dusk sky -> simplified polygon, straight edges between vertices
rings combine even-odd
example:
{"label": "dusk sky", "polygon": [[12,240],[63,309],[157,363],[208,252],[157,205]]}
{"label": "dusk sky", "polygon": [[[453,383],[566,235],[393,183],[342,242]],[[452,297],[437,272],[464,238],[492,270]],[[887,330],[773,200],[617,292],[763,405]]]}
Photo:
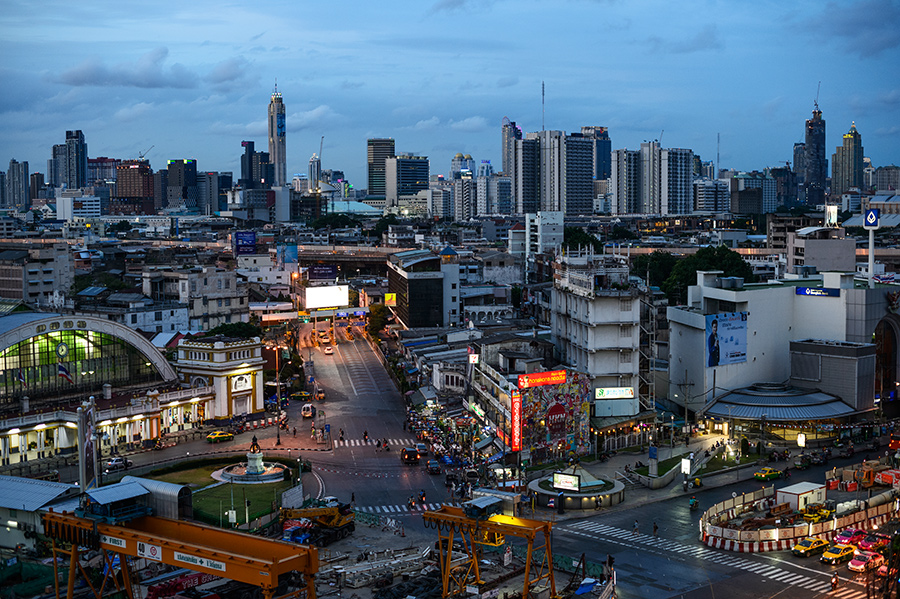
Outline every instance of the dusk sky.
{"label": "dusk sky", "polygon": [[90,157],[135,158],[146,149],[154,169],[163,168],[169,158],[197,158],[199,169],[240,172],[241,140],[251,140],[267,152],[266,110],[276,78],[286,106],[288,174],[304,173],[324,134],[323,168],[343,170],[356,188],[366,188],[366,138],[394,137],[397,151],[429,156],[432,173],[447,173],[454,153],[462,152],[500,167],[500,123],[506,115],[527,132],[541,130],[541,81],[546,83],[545,128],[578,132],[583,125],[608,126],[613,148],[637,149],[642,141],[662,137],[662,147],[691,148],[705,160],[716,160],[716,133],[721,133],[721,167],[752,170],[791,162],[793,144],[802,140],[820,80],[819,106],[827,123],[828,160],[854,119],[873,165],[900,164],[900,0],[823,1],[768,1],[512,0],[215,2],[200,0],[185,3],[7,0],[0,12],[0,49],[3,89],[0,104],[0,171],[13,159],[30,162],[30,172],[45,172],[53,143],[64,143],[67,128],[84,131]]}

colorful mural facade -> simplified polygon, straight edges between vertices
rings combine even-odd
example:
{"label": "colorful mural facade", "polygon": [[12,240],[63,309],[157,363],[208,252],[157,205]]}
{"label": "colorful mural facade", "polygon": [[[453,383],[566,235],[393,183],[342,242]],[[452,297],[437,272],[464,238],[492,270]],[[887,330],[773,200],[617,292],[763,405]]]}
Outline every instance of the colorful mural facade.
{"label": "colorful mural facade", "polygon": [[590,449],[590,404],[592,389],[591,380],[583,374],[569,370],[565,383],[522,389],[523,403],[523,447],[531,451],[534,459],[568,454],[572,452],[579,455],[587,453]]}

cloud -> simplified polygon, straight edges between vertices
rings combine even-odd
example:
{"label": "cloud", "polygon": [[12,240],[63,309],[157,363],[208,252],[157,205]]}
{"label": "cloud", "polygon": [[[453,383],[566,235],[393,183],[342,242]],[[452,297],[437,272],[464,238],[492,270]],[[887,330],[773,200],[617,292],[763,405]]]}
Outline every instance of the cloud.
{"label": "cloud", "polygon": [[497,86],[500,88],[505,88],[514,86],[519,83],[519,78],[514,76],[509,76],[501,78],[497,82]]}
{"label": "cloud", "polygon": [[348,81],[343,81],[340,85],[342,89],[352,90],[353,89],[357,89],[362,87],[366,84],[364,82]]}
{"label": "cloud", "polygon": [[420,130],[424,130],[433,129],[440,124],[440,119],[436,116],[432,116],[431,118],[418,121],[414,126],[415,129]]}
{"label": "cloud", "polygon": [[459,121],[453,121],[451,120],[449,124],[451,128],[462,131],[471,132],[479,132],[485,130],[487,127],[487,120],[483,117],[477,116],[473,116]]}
{"label": "cloud", "polygon": [[468,0],[438,0],[431,8],[431,13],[446,12],[453,12],[462,11],[473,4]]}
{"label": "cloud", "polygon": [[209,132],[214,134],[225,135],[250,140],[267,135],[267,119],[244,124],[216,122],[212,123],[209,127]]}
{"label": "cloud", "polygon": [[900,127],[896,126],[890,127],[883,127],[875,129],[873,133],[874,135],[884,137],[892,137],[900,134]]}
{"label": "cloud", "polygon": [[247,88],[249,83],[258,81],[258,75],[252,71],[250,63],[242,57],[234,57],[222,61],[215,65],[211,71],[204,77],[204,81],[211,85],[213,88],[219,91],[225,91],[238,88],[243,89]]}
{"label": "cloud", "polygon": [[253,36],[248,40],[252,42],[256,41],[263,37],[263,35],[267,32],[263,31]]}
{"label": "cloud", "polygon": [[160,47],[145,54],[133,63],[122,63],[108,67],[100,59],[94,58],[86,60],[79,65],[59,75],[58,82],[74,86],[127,87],[150,88],[171,88],[184,89],[196,87],[197,75],[178,63],[165,68],[163,64],[168,55],[168,48]]}
{"label": "cloud", "polygon": [[114,119],[121,121],[133,121],[141,119],[148,115],[153,110],[154,106],[152,103],[140,102],[129,106],[122,107],[114,113]]}
{"label": "cloud", "polygon": [[812,18],[804,29],[814,34],[819,41],[837,38],[844,41],[848,51],[865,58],[875,56],[886,50],[900,46],[900,30],[897,26],[900,21],[900,4],[894,0],[863,0],[859,2],[847,3],[828,2],[819,15]]}
{"label": "cloud", "polygon": [[894,89],[883,93],[879,95],[878,99],[883,103],[889,106],[893,106],[900,105],[900,89]]}
{"label": "cloud", "polygon": [[287,116],[286,121],[287,127],[289,131],[293,131],[302,130],[314,127],[320,128],[329,123],[333,123],[341,119],[341,116],[337,113],[328,105],[320,105],[308,111],[293,113]]}
{"label": "cloud", "polygon": [[723,48],[724,46],[718,35],[715,24],[708,24],[701,29],[692,37],[685,40],[676,41],[666,40],[657,36],[654,36],[647,39],[652,52],[668,53],[673,54],[684,54],[704,51],[707,50],[718,50]]}

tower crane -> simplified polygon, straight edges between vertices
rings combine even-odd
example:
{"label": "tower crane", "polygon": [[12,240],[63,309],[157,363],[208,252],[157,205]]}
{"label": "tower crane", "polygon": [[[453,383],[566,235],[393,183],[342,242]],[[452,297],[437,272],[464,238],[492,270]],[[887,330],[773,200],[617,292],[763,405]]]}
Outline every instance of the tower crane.
{"label": "tower crane", "polygon": [[155,145],[151,145],[151,147],[146,150],[142,152],[139,152],[139,160],[143,160],[145,157],[149,152],[151,150],[155,147]]}

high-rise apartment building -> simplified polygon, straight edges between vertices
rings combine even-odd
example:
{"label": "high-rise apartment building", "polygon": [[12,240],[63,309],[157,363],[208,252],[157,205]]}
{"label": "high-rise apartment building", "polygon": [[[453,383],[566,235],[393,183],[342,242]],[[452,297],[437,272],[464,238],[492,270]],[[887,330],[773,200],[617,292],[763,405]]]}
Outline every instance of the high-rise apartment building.
{"label": "high-rise apartment building", "polygon": [[64,144],[55,144],[52,149],[52,157],[48,161],[47,172],[47,180],[48,184],[54,187],[59,187],[67,182],[67,146]]}
{"label": "high-rise apartment building", "polygon": [[610,210],[613,215],[636,214],[642,212],[641,189],[641,152],[634,150],[620,149],[612,152],[611,159],[612,161],[610,183],[608,191],[611,195],[610,204]]}
{"label": "high-rise apartment building", "polygon": [[540,211],[541,185],[541,141],[533,136],[528,138],[515,140],[513,160],[509,175],[511,179],[514,206],[516,214],[534,213]]}
{"label": "high-rise apartment building", "polygon": [[429,162],[427,157],[407,155],[400,155],[386,158],[384,163],[385,191],[384,195],[386,199],[387,207],[394,207],[398,205],[399,196],[410,196],[429,188]]}
{"label": "high-rise apartment building", "polygon": [[82,130],[66,131],[66,184],[69,189],[76,189],[87,185],[88,169],[87,164],[87,147]]}
{"label": "high-rise apartment building", "polygon": [[39,172],[31,173],[29,181],[29,206],[32,204],[33,200],[37,199],[45,185],[44,174]]}
{"label": "high-rise apartment building", "polygon": [[[479,174],[476,180],[477,215],[509,214],[511,210],[511,181],[510,177],[494,174]],[[480,169],[478,173],[487,172],[488,169]]]}
{"label": "high-rise apartment building", "polygon": [[811,119],[806,120],[805,133],[805,143],[804,164],[805,168],[801,198],[807,205],[816,205],[824,203],[828,167],[826,155],[825,139],[826,129],[825,121],[822,117],[822,113],[816,103]]}
{"label": "high-rise apartment building", "polygon": [[583,126],[581,129],[581,134],[592,142],[592,177],[595,179],[609,179],[611,172],[611,141],[609,137],[607,127],[593,126]]}
{"label": "high-rise apartment building", "polygon": [[153,207],[154,211],[158,211],[166,207],[168,188],[168,169],[160,169],[153,174]]}
{"label": "high-rise apartment building", "polygon": [[451,165],[449,177],[452,180],[461,172],[465,170],[471,171],[473,176],[475,176],[475,162],[470,154],[457,153],[451,161]]}
{"label": "high-rise apartment building", "polygon": [[851,188],[864,188],[863,173],[863,158],[864,152],[861,137],[853,122],[849,131],[843,135],[842,146],[837,147],[832,157],[832,170],[831,193],[832,197],[838,197]]}
{"label": "high-rise apartment building", "polygon": [[154,175],[148,160],[125,160],[120,163],[117,169],[116,184],[116,193],[110,200],[109,214],[135,215],[142,214],[152,214],[154,210]]}
{"label": "high-rise apartment building", "polygon": [[900,167],[892,165],[877,167],[874,174],[875,180],[875,187],[878,191],[891,190],[900,190]]}
{"label": "high-rise apartment building", "polygon": [[222,210],[226,209],[226,192],[232,188],[232,172],[201,172],[197,174],[198,188],[198,208],[200,213],[206,215],[210,215]]}
{"label": "high-rise apartment building", "polygon": [[593,151],[592,142],[579,133],[567,134],[561,131],[542,131],[534,133],[528,133],[526,138],[538,140],[540,145],[540,158],[539,181],[540,197],[539,204],[542,211],[560,211],[568,216],[589,215],[593,213],[592,174]]}
{"label": "high-rise apartment building", "polygon": [[640,168],[641,186],[641,212],[647,214],[661,214],[660,169],[660,145],[658,141],[641,142],[640,154],[641,164]]}
{"label": "high-rise apartment building", "polygon": [[511,171],[514,167],[516,150],[516,141],[523,138],[522,129],[518,127],[514,121],[510,121],[507,117],[504,117],[502,122],[501,131],[501,166],[502,170],[505,175],[511,175]]}
{"label": "high-rise apartment building", "polygon": [[673,149],[660,149],[660,214],[665,215],[685,215],[693,212],[694,200],[693,175],[693,152],[689,149]]}
{"label": "high-rise apartment building", "polygon": [[285,109],[281,93],[277,92],[277,84],[268,107],[268,136],[269,158],[273,168],[273,178],[269,185],[282,186],[287,184],[286,161],[286,132]]}
{"label": "high-rise apartment building", "polygon": [[368,185],[367,192],[368,196],[379,197],[384,197],[386,193],[385,163],[387,159],[395,156],[395,141],[391,138],[373,138],[367,140],[367,165]]}
{"label": "high-rise apartment building", "polygon": [[730,204],[731,196],[728,182],[722,180],[703,178],[693,181],[694,197],[694,210],[701,212],[728,212],[730,209]]}
{"label": "high-rise apartment building", "polygon": [[479,214],[478,209],[477,184],[472,170],[465,170],[458,173],[457,177],[451,181],[453,192],[453,200],[455,211],[455,220],[459,222],[466,221]]}
{"label": "high-rise apartment building", "polygon": [[174,210],[185,210],[193,212],[198,211],[199,190],[197,184],[197,164],[195,159],[179,159],[177,160],[169,160],[167,168],[168,172],[167,201],[166,208]]}
{"label": "high-rise apartment building", "polygon": [[29,187],[29,165],[27,161],[21,163],[12,158],[9,163],[6,179],[6,204],[2,207],[7,208],[14,208],[18,210],[25,210],[30,208]]}
{"label": "high-rise apartment building", "polygon": [[88,170],[87,181],[89,185],[104,184],[111,181],[116,181],[117,171],[117,167],[122,161],[118,159],[105,157],[100,157],[96,158],[87,158]]}
{"label": "high-rise apartment building", "polygon": [[320,186],[320,181],[322,181],[322,176],[321,161],[318,155],[314,153],[309,160],[308,171],[308,179],[310,187],[310,190],[317,190]]}

